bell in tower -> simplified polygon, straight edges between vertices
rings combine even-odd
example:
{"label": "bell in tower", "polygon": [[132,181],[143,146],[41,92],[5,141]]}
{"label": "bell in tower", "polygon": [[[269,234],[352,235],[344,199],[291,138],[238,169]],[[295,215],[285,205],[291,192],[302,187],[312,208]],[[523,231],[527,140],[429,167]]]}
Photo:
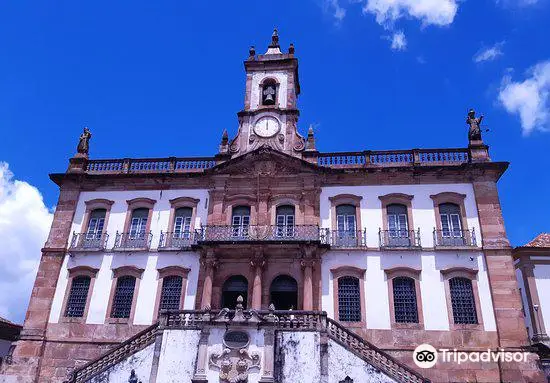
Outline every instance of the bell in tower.
{"label": "bell in tower", "polygon": [[271,79],[267,79],[264,84],[262,88],[262,105],[275,105],[276,101],[276,89],[277,85],[275,81]]}

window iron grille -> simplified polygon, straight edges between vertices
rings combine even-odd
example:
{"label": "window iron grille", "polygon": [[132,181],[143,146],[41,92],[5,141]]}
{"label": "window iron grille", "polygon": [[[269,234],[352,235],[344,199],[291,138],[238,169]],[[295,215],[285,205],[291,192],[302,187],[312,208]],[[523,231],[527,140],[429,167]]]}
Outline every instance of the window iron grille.
{"label": "window iron grille", "polygon": [[112,306],[111,315],[112,318],[129,318],[131,312],[133,300],[135,285],[136,281],[135,277],[129,276],[121,276],[117,280],[116,288]]}
{"label": "window iron grille", "polygon": [[394,305],[395,323],[418,323],[418,317],[417,300],[414,279],[407,277],[397,277],[393,279],[393,291]]}
{"label": "window iron grille", "polygon": [[361,305],[360,298],[359,279],[351,276],[346,276],[338,278],[338,304],[339,320],[345,322],[361,322]]}
{"label": "window iron grille", "polygon": [[67,302],[65,317],[83,317],[87,300],[91,278],[86,276],[79,276],[74,278],[73,278],[69,295]]}
{"label": "window iron grille", "polygon": [[183,278],[180,276],[168,276],[163,279],[161,298],[159,308],[159,310],[170,310],[172,311],[180,309],[181,296],[182,292],[182,284]]}
{"label": "window iron grille", "polygon": [[457,277],[449,279],[449,286],[451,298],[454,323],[457,324],[478,324],[474,295],[473,292],[472,281],[469,279],[461,277]]}

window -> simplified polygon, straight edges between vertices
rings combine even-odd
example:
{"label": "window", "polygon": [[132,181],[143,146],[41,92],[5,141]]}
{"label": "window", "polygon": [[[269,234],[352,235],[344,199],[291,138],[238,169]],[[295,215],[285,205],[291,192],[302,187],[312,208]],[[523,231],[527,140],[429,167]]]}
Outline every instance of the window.
{"label": "window", "polygon": [[103,232],[107,210],[105,209],[94,209],[90,214],[88,223],[88,227],[86,233],[86,240],[97,240],[101,239]]}
{"label": "window", "polygon": [[147,224],[149,213],[149,208],[138,208],[132,211],[130,229],[130,239],[141,239],[145,238],[147,228]]}
{"label": "window", "polygon": [[297,281],[289,275],[278,275],[272,282],[270,286],[270,302],[274,305],[277,310],[284,310],[297,309],[298,305],[298,288]]}
{"label": "window", "polygon": [[65,315],[67,317],[83,317],[85,311],[91,279],[89,276],[78,276],[73,278],[69,295],[66,306]]}
{"label": "window", "polygon": [[162,289],[159,307],[159,310],[179,310],[180,308],[182,292],[183,278],[180,276],[171,275],[173,276],[167,276],[163,278]]}
{"label": "window", "polygon": [[454,322],[456,324],[478,324],[477,315],[472,283],[470,279],[463,277],[456,277],[449,279],[449,289],[451,300],[452,310]]}
{"label": "window", "polygon": [[340,321],[349,322],[361,322],[361,304],[359,280],[358,278],[350,276],[344,276],[339,278],[338,279],[338,313]]}
{"label": "window", "polygon": [[387,244],[390,246],[410,246],[411,242],[409,238],[408,223],[407,208],[405,205],[397,204],[391,204],[386,207],[387,215],[388,233]]}
{"label": "window", "polygon": [[222,290],[222,298],[221,307],[224,308],[235,309],[237,301],[238,296],[243,296],[243,305],[246,309],[248,294],[248,280],[243,276],[239,275],[237,276],[233,276],[227,279],[223,285]]}
{"label": "window", "polygon": [[339,246],[356,246],[356,207],[352,205],[340,205],[336,207],[336,214],[337,232],[336,241]]}
{"label": "window", "polygon": [[176,209],[175,214],[173,233],[174,233],[174,238],[179,239],[189,239],[191,230],[191,221],[192,217],[193,209],[189,207],[184,207]]}
{"label": "window", "polygon": [[117,280],[112,306],[111,313],[111,318],[130,318],[133,301],[136,282],[136,278],[132,276],[119,276]]}
{"label": "window", "polygon": [[271,79],[266,79],[268,80],[265,80],[262,86],[262,105],[274,105],[276,104],[277,92],[277,84],[275,80]]}
{"label": "window", "polygon": [[458,205],[450,203],[443,203],[439,205],[439,210],[441,222],[441,245],[451,246],[453,245],[460,246],[464,245],[464,238],[461,223],[461,217],[460,208]]}
{"label": "window", "polygon": [[396,323],[419,323],[417,304],[416,289],[414,279],[409,277],[397,277],[392,280],[393,289],[394,314]]}
{"label": "window", "polygon": [[237,206],[233,208],[232,215],[232,237],[248,237],[248,231],[250,224],[250,206]]}
{"label": "window", "polygon": [[294,206],[290,205],[283,205],[277,207],[276,212],[276,237],[294,237],[295,214],[295,210]]}

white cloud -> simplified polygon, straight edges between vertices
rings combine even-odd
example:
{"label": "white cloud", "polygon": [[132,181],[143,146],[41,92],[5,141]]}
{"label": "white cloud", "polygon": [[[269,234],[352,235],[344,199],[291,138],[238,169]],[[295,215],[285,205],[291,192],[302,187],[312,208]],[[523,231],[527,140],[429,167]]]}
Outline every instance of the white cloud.
{"label": "white cloud", "polygon": [[502,5],[506,7],[524,7],[533,5],[537,4],[540,0],[496,0],[496,4]]}
{"label": "white cloud", "polygon": [[407,41],[403,31],[396,31],[391,38],[391,48],[392,50],[403,51],[406,49],[407,45]]}
{"label": "white cloud", "polygon": [[481,49],[474,55],[473,60],[474,62],[478,63],[486,61],[490,61],[494,60],[498,57],[503,55],[502,48],[505,42],[501,41],[490,47],[486,47]]}
{"label": "white cloud", "polygon": [[550,60],[537,64],[528,70],[525,81],[514,82],[509,74],[503,77],[498,98],[500,102],[509,113],[519,115],[524,135],[529,135],[533,130],[546,131],[550,131]]}
{"label": "white cloud", "polygon": [[411,17],[420,20],[423,26],[431,25],[442,26],[450,25],[453,21],[458,9],[458,5],[456,0],[366,0],[363,9],[363,13],[370,13],[374,14],[378,23],[386,27],[390,27],[399,19],[405,17]]}
{"label": "white cloud", "polygon": [[0,161],[0,292],[0,316],[19,323],[23,321],[41,255],[41,249],[45,242],[53,216],[45,205],[38,189],[23,181],[14,180],[13,175],[7,163]]}
{"label": "white cloud", "polygon": [[331,13],[336,20],[337,23],[341,22],[344,18],[346,14],[346,10],[340,5],[339,0],[324,0],[324,6],[327,11]]}

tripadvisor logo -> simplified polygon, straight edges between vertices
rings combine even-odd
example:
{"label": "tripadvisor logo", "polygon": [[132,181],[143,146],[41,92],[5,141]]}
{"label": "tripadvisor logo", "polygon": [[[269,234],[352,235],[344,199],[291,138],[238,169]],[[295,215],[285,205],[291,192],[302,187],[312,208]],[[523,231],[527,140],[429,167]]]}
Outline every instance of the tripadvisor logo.
{"label": "tripadvisor logo", "polygon": [[485,351],[476,351],[466,352],[455,349],[439,349],[440,356],[437,349],[428,344],[420,344],[413,352],[413,362],[420,368],[430,368],[434,367],[438,360],[438,356],[440,361],[450,363],[462,364],[468,362],[527,362],[529,354],[529,352],[509,351],[502,349],[495,351],[488,349]]}
{"label": "tripadvisor logo", "polygon": [[413,354],[413,358],[414,362],[418,367],[423,368],[432,368],[437,362],[438,355],[436,349],[432,346],[428,344],[421,344],[414,350]]}

